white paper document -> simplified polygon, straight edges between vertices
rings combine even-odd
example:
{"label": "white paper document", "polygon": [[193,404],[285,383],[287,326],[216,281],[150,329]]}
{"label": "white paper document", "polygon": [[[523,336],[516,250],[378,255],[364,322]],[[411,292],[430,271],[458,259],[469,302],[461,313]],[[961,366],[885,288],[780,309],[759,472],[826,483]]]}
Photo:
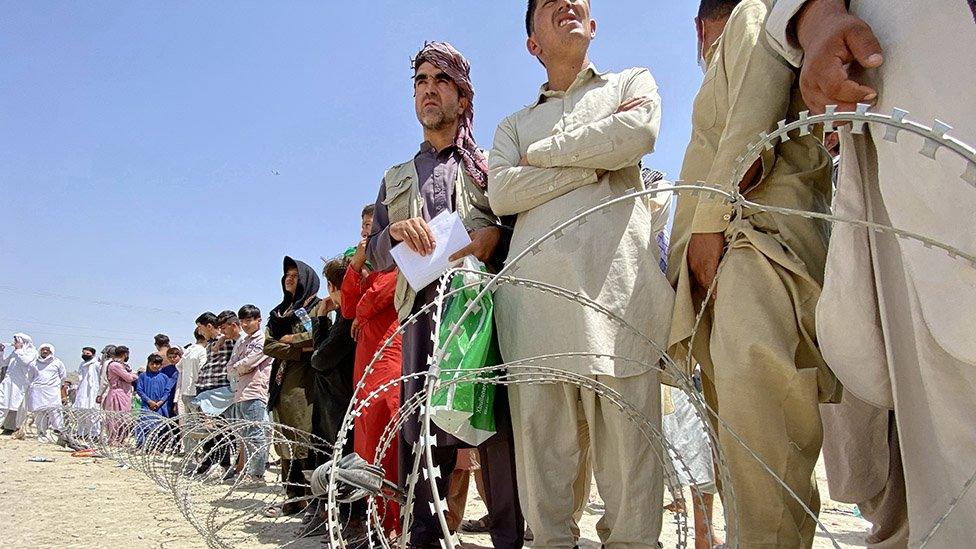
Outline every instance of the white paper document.
{"label": "white paper document", "polygon": [[435,281],[455,264],[459,264],[460,260],[453,263],[449,261],[450,256],[470,244],[471,240],[459,216],[456,212],[443,211],[427,223],[434,237],[435,245],[432,255],[424,257],[412,250],[402,242],[391,249],[391,254],[400,271],[408,281],[412,289],[419,291]]}

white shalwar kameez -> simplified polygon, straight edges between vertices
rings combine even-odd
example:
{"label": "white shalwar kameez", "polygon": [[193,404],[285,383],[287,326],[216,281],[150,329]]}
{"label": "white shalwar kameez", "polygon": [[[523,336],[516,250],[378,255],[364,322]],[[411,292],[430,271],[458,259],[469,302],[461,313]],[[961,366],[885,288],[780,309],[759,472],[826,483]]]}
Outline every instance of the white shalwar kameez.
{"label": "white shalwar kameez", "polygon": [[[101,405],[96,400],[100,391],[100,373],[101,365],[97,357],[82,363],[78,369],[80,378],[75,400],[72,406],[77,410],[94,410],[101,409]],[[87,438],[95,436],[100,432],[100,422],[98,416],[91,412],[82,412],[79,418],[78,431],[79,436]]]}
{"label": "white shalwar kameez", "polygon": [[25,419],[26,414],[18,414],[18,410],[22,407],[28,385],[29,368],[38,356],[31,337],[25,334],[19,333],[14,335],[14,341],[24,344],[21,349],[15,349],[7,359],[6,374],[0,385],[0,425],[3,425],[8,414],[16,417],[15,426],[18,429]]}
{"label": "white shalwar kameez", "polygon": [[48,344],[43,344],[38,350],[48,347],[52,353],[46,358],[38,357],[29,368],[29,386],[27,396],[27,410],[34,414],[39,438],[46,436],[49,427],[60,431],[63,425],[60,408],[62,404],[61,397],[61,386],[67,376],[65,367],[62,361],[54,356],[54,347]]}

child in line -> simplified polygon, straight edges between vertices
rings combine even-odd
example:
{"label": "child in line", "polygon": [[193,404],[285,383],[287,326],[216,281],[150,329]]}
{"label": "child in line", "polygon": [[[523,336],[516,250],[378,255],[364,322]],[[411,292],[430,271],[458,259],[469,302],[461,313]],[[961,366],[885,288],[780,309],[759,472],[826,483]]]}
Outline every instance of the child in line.
{"label": "child in line", "polygon": [[162,371],[164,363],[163,357],[154,353],[147,358],[147,368],[145,372],[140,373],[135,383],[135,391],[141,400],[142,406],[135,433],[137,446],[142,448],[151,432],[155,430],[160,423],[160,419],[172,417],[171,403],[176,384],[176,378]]}
{"label": "child in line", "polygon": [[[267,421],[267,406],[272,358],[264,354],[265,333],[261,328],[262,319],[260,310],[255,305],[246,305],[240,308],[236,317],[229,322],[227,328],[236,332],[243,331],[243,335],[237,343],[228,363],[228,376],[236,379],[233,404],[228,415],[234,419],[255,422]],[[252,424],[243,430],[246,471],[245,484],[263,484],[268,452],[266,432],[260,424]]]}

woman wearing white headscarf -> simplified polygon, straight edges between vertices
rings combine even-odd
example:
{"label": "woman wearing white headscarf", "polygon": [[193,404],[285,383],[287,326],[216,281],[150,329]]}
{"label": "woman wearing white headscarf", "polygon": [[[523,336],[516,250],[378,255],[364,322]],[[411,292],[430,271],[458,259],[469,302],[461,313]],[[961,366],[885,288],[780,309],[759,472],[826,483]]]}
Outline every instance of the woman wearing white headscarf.
{"label": "woman wearing white headscarf", "polygon": [[[22,406],[28,385],[28,372],[30,367],[36,359],[38,355],[30,336],[22,333],[14,334],[14,350],[6,361],[6,375],[0,383],[0,426],[2,426],[8,414],[16,417],[15,428],[19,428],[25,419],[26,414],[17,414],[18,409]],[[5,429],[5,433],[9,430]]]}
{"label": "woman wearing white headscarf", "polygon": [[45,343],[38,348],[38,356],[29,369],[29,386],[27,396],[27,405],[28,411],[34,413],[39,438],[45,437],[49,428],[60,430],[62,426],[62,415],[60,409],[62,405],[61,394],[61,386],[67,376],[65,367],[62,361],[54,356],[55,349],[53,345]]}

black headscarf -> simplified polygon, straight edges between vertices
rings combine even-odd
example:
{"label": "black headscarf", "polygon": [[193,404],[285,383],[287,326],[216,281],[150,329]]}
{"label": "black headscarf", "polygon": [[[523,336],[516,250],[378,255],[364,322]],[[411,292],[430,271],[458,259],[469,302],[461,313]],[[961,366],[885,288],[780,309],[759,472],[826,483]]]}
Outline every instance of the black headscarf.
{"label": "black headscarf", "polygon": [[[270,312],[268,324],[273,338],[277,338],[292,333],[292,327],[297,320],[294,310],[305,307],[307,311],[309,306],[316,301],[316,296],[320,288],[320,281],[316,272],[307,264],[287,256],[283,259],[283,275],[281,281],[281,285],[283,293],[283,301]],[[285,277],[289,269],[298,269],[298,280],[295,293],[288,292],[285,288]]]}

